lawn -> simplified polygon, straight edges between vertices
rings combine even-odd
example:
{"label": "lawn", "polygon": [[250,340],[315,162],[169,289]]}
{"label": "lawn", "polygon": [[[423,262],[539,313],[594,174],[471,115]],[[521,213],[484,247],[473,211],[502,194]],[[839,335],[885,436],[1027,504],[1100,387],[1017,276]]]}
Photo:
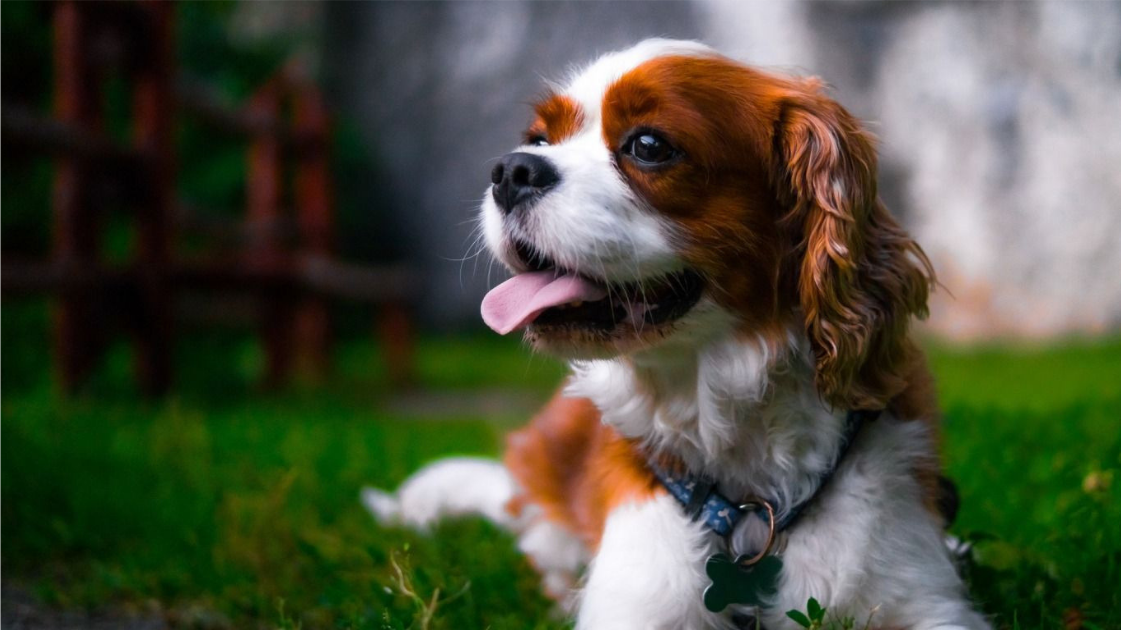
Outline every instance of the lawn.
{"label": "lawn", "polygon": [[[546,396],[562,372],[558,365],[493,336],[425,338],[419,347],[420,390],[403,396],[388,389],[376,347],[363,341],[341,345],[334,379],[276,394],[259,393],[252,384],[261,359],[250,339],[228,334],[192,334],[181,347],[179,391],[163,401],[140,401],[130,387],[126,349],[114,349],[104,370],[84,394],[67,401],[56,396],[48,376],[44,308],[33,304],[3,308],[2,487],[3,580],[48,609],[106,611],[154,617],[174,626],[535,628],[563,625],[537,590],[535,576],[507,536],[479,520],[448,521],[428,536],[375,525],[357,503],[361,485],[393,486],[429,459],[450,454],[496,454],[503,434]],[[1121,430],[1121,338],[1050,347],[961,349],[928,344],[944,402],[947,462],[964,500],[955,532],[977,541],[978,560],[970,575],[974,596],[999,627],[1115,627],[1121,624]]]}

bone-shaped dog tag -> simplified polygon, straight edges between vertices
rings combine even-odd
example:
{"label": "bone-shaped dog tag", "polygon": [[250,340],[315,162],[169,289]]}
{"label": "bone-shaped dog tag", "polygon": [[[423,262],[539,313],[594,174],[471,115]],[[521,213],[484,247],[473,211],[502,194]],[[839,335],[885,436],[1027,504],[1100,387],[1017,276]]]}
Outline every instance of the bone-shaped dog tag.
{"label": "bone-shaped dog tag", "polygon": [[718,553],[709,557],[706,563],[706,573],[712,582],[705,590],[703,597],[706,608],[713,612],[720,612],[730,604],[740,604],[752,606],[762,605],[765,596],[774,593],[777,589],[778,578],[782,568],[782,560],[772,555],[765,556],[752,566],[745,566],[740,563],[749,557],[742,556],[734,560],[724,553]]}

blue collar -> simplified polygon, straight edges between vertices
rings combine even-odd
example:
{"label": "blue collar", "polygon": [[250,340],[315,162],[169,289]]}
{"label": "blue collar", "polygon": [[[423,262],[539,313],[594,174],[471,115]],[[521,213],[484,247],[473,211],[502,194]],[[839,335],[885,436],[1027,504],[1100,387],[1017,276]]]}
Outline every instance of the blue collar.
{"label": "blue collar", "polygon": [[[729,536],[743,517],[752,512],[758,512],[765,521],[768,517],[761,506],[732,501],[715,490],[715,481],[708,477],[688,473],[680,474],[670,471],[651,457],[647,462],[655,476],[693,519],[701,521],[713,531],[722,536]],[[813,493],[805,500],[782,511],[779,503],[772,498],[762,498],[773,507],[776,518],[774,524],[776,533],[793,526],[803,511],[819,494],[833,476],[865,421],[874,421],[881,411],[853,410],[847,414],[840,446],[832,464],[819,475]]]}

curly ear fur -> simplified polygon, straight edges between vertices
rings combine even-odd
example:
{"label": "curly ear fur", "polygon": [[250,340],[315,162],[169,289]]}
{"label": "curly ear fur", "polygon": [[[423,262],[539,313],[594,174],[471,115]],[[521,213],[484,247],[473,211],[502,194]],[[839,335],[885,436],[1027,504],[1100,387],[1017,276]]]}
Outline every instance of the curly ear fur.
{"label": "curly ear fur", "polygon": [[817,80],[809,80],[786,99],[775,135],[778,171],[775,175],[782,200],[791,211],[787,219],[798,232],[800,261],[795,261],[798,297],[815,357],[816,385],[826,402],[850,409],[881,409],[906,386],[907,361],[914,351],[906,335],[911,316],[926,317],[928,295],[935,274],[923,251],[894,220],[877,196],[875,147],[871,137],[861,129],[859,122],[838,104],[822,94]]}

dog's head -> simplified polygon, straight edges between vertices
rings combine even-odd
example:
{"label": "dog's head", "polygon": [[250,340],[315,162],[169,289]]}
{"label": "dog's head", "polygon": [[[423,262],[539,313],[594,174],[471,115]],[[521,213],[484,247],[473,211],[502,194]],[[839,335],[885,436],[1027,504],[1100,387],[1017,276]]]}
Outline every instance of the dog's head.
{"label": "dog's head", "polygon": [[524,144],[495,164],[481,214],[488,246],[516,276],[488,294],[483,304],[484,320],[502,334],[522,327],[535,347],[567,357],[603,357],[689,344],[731,334],[750,334],[778,340],[793,326],[803,326],[814,352],[818,387],[828,402],[851,407],[880,407],[900,389],[909,317],[924,314],[933,271],[918,246],[903,232],[877,199],[874,143],[850,114],[825,95],[818,80],[779,77],[748,68],[693,42],[648,40],[626,51],[606,55],[539,101]]}

